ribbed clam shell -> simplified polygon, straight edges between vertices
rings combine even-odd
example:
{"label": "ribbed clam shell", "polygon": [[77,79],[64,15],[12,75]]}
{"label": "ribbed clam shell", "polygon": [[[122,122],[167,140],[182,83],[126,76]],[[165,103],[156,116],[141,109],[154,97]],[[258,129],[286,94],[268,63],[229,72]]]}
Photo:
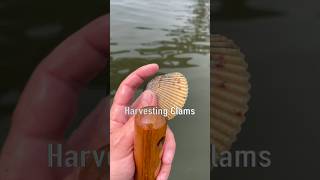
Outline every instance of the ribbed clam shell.
{"label": "ribbed clam shell", "polygon": [[251,87],[249,81],[250,75],[247,70],[248,66],[245,60],[245,56],[240,50],[238,46],[231,40],[221,35],[211,35],[211,68],[210,66],[211,73],[211,93],[210,91],[211,99],[211,142],[215,145],[217,154],[230,149],[232,144],[236,139],[237,134],[241,131],[241,126],[245,119],[245,114],[248,109],[248,102],[250,98],[249,91]]}
{"label": "ribbed clam shell", "polygon": [[170,120],[174,118],[176,113],[171,113],[171,108],[175,108],[175,109],[179,108],[182,109],[186,101],[188,94],[188,83],[186,77],[182,74],[178,72],[172,72],[174,73],[170,73],[158,76],[151,80],[148,84],[146,89],[148,89],[152,91],[156,94],[157,94],[159,107],[167,110],[168,114],[167,118]]}

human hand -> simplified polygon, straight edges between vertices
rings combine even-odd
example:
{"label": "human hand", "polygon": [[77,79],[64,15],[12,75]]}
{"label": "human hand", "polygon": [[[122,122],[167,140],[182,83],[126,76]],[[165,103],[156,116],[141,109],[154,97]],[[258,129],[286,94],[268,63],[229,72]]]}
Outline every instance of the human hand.
{"label": "human hand", "polygon": [[73,118],[75,114],[77,101],[80,89],[91,80],[100,72],[104,70],[107,64],[107,59],[109,44],[109,16],[104,16],[99,18],[68,38],[61,44],[47,57],[41,62],[34,72],[21,96],[12,118],[12,125],[4,146],[1,152],[0,161],[0,179],[3,180],[50,180],[63,179],[68,175],[73,172],[73,168],[48,168],[48,144],[63,144],[65,149],[80,150],[87,150],[100,148],[99,146],[107,143],[108,138],[107,127],[109,124],[106,119],[106,99],[102,100],[95,110],[85,118],[81,125],[72,135],[68,140],[64,138],[65,132]]}
{"label": "human hand", "polygon": [[[135,165],[133,152],[134,138],[134,120],[133,116],[130,117],[125,114],[125,107],[130,106],[130,102],[138,87],[143,83],[146,78],[155,74],[159,68],[157,64],[150,64],[139,68],[128,76],[120,85],[117,91],[111,108],[110,115],[110,180],[132,180],[135,172]],[[169,176],[174,155],[176,146],[174,136],[169,127],[168,126],[166,133],[166,137],[163,148],[163,152],[161,168],[156,180],[167,180]],[[157,97],[152,91],[146,90],[141,94],[131,106],[131,108],[142,108],[148,106],[157,106]]]}

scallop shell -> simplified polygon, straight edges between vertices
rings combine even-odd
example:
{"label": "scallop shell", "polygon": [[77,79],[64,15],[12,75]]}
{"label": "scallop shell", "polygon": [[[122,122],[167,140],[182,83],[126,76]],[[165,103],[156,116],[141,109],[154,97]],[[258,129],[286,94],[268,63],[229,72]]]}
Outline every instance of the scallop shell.
{"label": "scallop shell", "polygon": [[188,94],[188,83],[186,77],[182,74],[178,72],[172,72],[174,73],[170,73],[158,76],[151,80],[148,84],[146,89],[148,89],[152,91],[156,94],[157,94],[159,107],[163,109],[166,109],[168,113],[167,119],[170,120],[174,118],[175,117],[175,113],[171,113],[171,108],[175,108],[175,109],[179,108],[182,109],[186,101]]}
{"label": "scallop shell", "polygon": [[245,56],[240,50],[238,46],[231,40],[221,35],[211,35],[211,63],[210,67],[211,85],[211,103],[210,101],[211,107],[211,143],[215,145],[215,151],[218,155],[222,152],[230,149],[232,144],[236,139],[237,134],[240,132],[242,124],[246,119],[245,115],[248,110],[248,102],[250,98],[249,91],[251,86],[249,82],[250,75],[247,70],[248,66],[245,60]]}

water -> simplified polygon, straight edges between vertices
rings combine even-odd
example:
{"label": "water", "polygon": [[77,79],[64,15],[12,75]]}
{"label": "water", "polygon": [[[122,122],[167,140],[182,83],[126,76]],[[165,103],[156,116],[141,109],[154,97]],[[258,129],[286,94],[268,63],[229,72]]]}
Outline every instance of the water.
{"label": "water", "polygon": [[[214,27],[213,32],[225,35],[234,40],[245,54],[248,62],[252,87],[250,92],[251,98],[246,121],[231,151],[244,150],[256,151],[267,150],[272,153],[272,165],[268,168],[218,168],[214,170],[213,179],[311,179],[318,176],[320,139],[319,128],[319,96],[320,87],[317,79],[320,75],[319,46],[319,37],[320,25],[319,21],[320,1],[311,0],[307,1],[293,0],[272,1],[268,0],[253,0],[249,1],[238,0],[220,0],[221,3],[233,1],[234,5],[239,1],[244,3],[240,6],[220,8],[216,7],[217,11],[213,10]],[[218,0],[214,0],[213,4],[218,4]],[[229,11],[235,8],[239,11]]]}
{"label": "water", "polygon": [[170,179],[209,179],[210,170],[209,165],[210,154],[209,143],[210,126],[209,117],[209,94],[210,90],[209,79],[209,45],[210,7],[209,0],[164,0],[160,1],[150,0],[111,0],[111,67],[111,93],[114,94],[121,81],[132,71],[141,66],[150,63],[157,63],[160,67],[160,73],[164,73],[178,71],[186,75],[189,82],[189,96],[187,101],[186,108],[193,108],[197,111],[195,116],[180,116],[169,122],[169,124],[175,135],[177,145],[177,149],[174,163]]}

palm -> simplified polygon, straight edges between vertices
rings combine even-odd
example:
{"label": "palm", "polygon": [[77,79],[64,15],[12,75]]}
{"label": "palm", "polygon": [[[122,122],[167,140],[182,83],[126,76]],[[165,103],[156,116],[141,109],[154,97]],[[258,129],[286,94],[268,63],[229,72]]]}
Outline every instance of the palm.
{"label": "palm", "polygon": [[[137,89],[144,81],[144,80],[153,75],[158,71],[159,67],[155,64],[151,64],[140,67],[122,81],[115,95],[110,114],[110,148],[111,178],[117,180],[122,180],[133,179],[135,168],[133,149],[134,143],[134,117],[125,114],[125,108],[130,107],[134,109],[142,108],[148,106],[157,106],[157,98],[155,94],[149,90],[144,91],[132,105],[130,103]],[[172,131],[168,128],[164,145],[164,151],[162,159],[162,164],[158,179],[167,179],[169,175],[175,150],[175,140]]]}
{"label": "palm", "polygon": [[68,140],[64,138],[65,132],[74,116],[77,103],[77,99],[80,89],[100,72],[104,69],[107,63],[105,56],[108,51],[108,17],[104,16],[94,21],[67,39],[60,45],[47,57],[42,62],[34,72],[21,96],[18,104],[12,118],[12,126],[9,135],[1,152],[0,163],[0,179],[13,180],[27,179],[36,180],[42,180],[61,179],[74,170],[70,168],[48,168],[48,144],[63,144],[66,150],[71,149],[76,151],[82,149],[95,149],[100,145],[107,144],[107,135],[106,108],[106,103],[100,103],[97,107],[83,122],[80,126]]}

